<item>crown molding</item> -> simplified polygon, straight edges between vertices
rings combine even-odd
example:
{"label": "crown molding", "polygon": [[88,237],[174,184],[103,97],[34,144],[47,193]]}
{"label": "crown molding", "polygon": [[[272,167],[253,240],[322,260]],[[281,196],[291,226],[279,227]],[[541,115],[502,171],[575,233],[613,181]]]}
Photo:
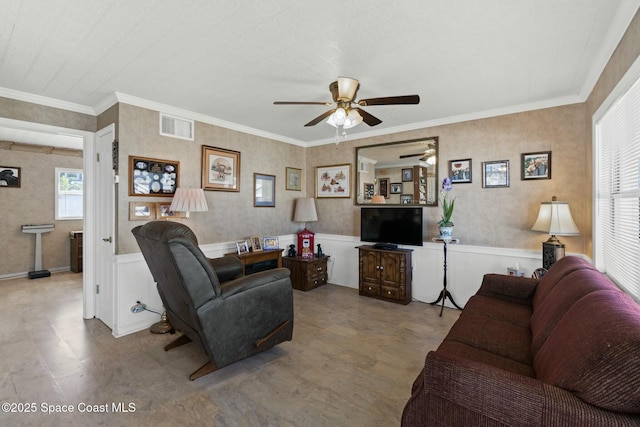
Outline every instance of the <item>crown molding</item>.
{"label": "crown molding", "polygon": [[14,90],[2,87],[0,87],[0,96],[25,102],[51,107],[70,111],[95,116],[95,112],[94,108],[87,106],[42,96]]}

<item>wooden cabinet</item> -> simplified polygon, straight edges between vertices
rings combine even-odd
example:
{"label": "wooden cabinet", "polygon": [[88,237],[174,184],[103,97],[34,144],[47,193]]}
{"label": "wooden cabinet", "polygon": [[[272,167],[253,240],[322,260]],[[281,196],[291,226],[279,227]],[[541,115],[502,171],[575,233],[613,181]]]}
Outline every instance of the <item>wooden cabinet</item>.
{"label": "wooden cabinet", "polygon": [[327,267],[327,263],[329,256],[316,257],[312,258],[303,258],[298,256],[296,257],[286,257],[282,258],[283,266],[291,270],[291,279],[293,288],[300,290],[307,291],[327,283],[328,278]]}
{"label": "wooden cabinet", "polygon": [[68,234],[70,234],[70,270],[75,273],[81,273],[83,270],[83,231],[73,231]]}
{"label": "wooden cabinet", "polygon": [[234,256],[238,258],[242,261],[244,268],[243,274],[247,275],[266,270],[282,267],[281,258],[281,254],[284,249],[275,249],[273,250],[268,250],[253,252],[247,252],[242,254],[230,253],[225,254],[225,256]]}
{"label": "wooden cabinet", "polygon": [[407,304],[411,301],[412,265],[411,257],[412,249],[401,249],[389,250],[377,249],[372,246],[359,246],[359,295],[372,297],[403,304]]}

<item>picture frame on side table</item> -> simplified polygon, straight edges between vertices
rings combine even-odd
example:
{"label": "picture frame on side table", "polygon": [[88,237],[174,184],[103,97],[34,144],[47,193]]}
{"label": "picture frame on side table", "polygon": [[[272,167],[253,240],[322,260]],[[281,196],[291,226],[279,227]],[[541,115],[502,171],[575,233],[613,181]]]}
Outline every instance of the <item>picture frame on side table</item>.
{"label": "picture frame on side table", "polygon": [[251,238],[250,236],[251,247],[253,252],[258,252],[263,251],[262,240],[262,238],[257,236],[252,236]]}
{"label": "picture frame on side table", "polygon": [[286,185],[285,189],[295,191],[301,191],[302,177],[302,169],[294,168],[290,167],[286,167]]}
{"label": "picture frame on side table", "polygon": [[551,151],[541,151],[543,152],[522,153],[521,158],[521,180],[551,179]]}
{"label": "picture frame on side table", "polygon": [[315,168],[315,194],[316,198],[350,198],[351,194],[351,164],[342,164],[338,165],[320,166]]}
{"label": "picture frame on side table", "polygon": [[201,182],[203,190],[216,191],[240,192],[240,169],[241,163],[240,152],[226,149],[203,145],[202,148],[202,159]]}
{"label": "picture frame on side table", "polygon": [[156,218],[155,211],[155,202],[129,202],[129,220],[134,221],[151,221]]}
{"label": "picture frame on side table", "polygon": [[460,183],[472,183],[472,159],[468,159],[454,160],[449,161],[449,176],[453,184]]}
{"label": "picture frame on side table", "polygon": [[256,173],[254,173],[254,207],[275,207],[275,203],[276,179],[275,175],[271,175]]}
{"label": "picture frame on side table", "polygon": [[491,161],[482,163],[483,179],[483,183],[482,181],[483,188],[492,188],[509,187],[510,183],[509,160],[502,160],[500,161]]}
{"label": "picture frame on side table", "polygon": [[247,241],[239,241],[241,242],[236,242],[236,246],[238,255],[239,255],[250,252],[249,251],[249,245]]}
{"label": "picture frame on side table", "polygon": [[173,197],[179,184],[180,168],[180,163],[177,161],[164,160],[137,156],[129,156],[129,196]]}
{"label": "picture frame on side table", "polygon": [[12,166],[0,166],[0,188],[21,188],[21,168]]}
{"label": "picture frame on side table", "polygon": [[270,250],[279,249],[279,244],[278,237],[273,237],[269,236],[271,237],[264,237],[263,240],[263,250]]}

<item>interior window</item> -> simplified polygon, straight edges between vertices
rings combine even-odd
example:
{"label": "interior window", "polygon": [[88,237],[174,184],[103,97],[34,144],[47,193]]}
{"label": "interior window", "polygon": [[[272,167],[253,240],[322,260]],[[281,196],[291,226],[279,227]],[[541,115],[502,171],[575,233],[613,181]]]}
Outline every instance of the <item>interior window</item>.
{"label": "interior window", "polygon": [[55,220],[62,220],[83,219],[83,169],[55,168]]}

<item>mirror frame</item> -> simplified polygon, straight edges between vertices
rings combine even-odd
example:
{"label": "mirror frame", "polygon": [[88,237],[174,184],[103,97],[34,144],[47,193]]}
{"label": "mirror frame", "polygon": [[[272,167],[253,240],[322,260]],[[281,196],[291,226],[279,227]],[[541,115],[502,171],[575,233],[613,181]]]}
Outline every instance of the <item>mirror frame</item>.
{"label": "mirror frame", "polygon": [[358,200],[361,189],[360,174],[360,160],[362,150],[387,146],[396,146],[404,144],[413,144],[422,141],[435,141],[435,152],[436,162],[434,166],[435,170],[434,169],[435,178],[434,183],[435,187],[434,189],[435,201],[431,203],[426,203],[422,204],[418,203],[385,203],[386,206],[411,206],[434,207],[438,207],[439,191],[438,185],[439,169],[439,165],[440,161],[439,156],[439,137],[435,136],[399,141],[356,147],[355,154],[355,181],[354,204],[358,206],[370,206],[372,203],[361,202]]}

